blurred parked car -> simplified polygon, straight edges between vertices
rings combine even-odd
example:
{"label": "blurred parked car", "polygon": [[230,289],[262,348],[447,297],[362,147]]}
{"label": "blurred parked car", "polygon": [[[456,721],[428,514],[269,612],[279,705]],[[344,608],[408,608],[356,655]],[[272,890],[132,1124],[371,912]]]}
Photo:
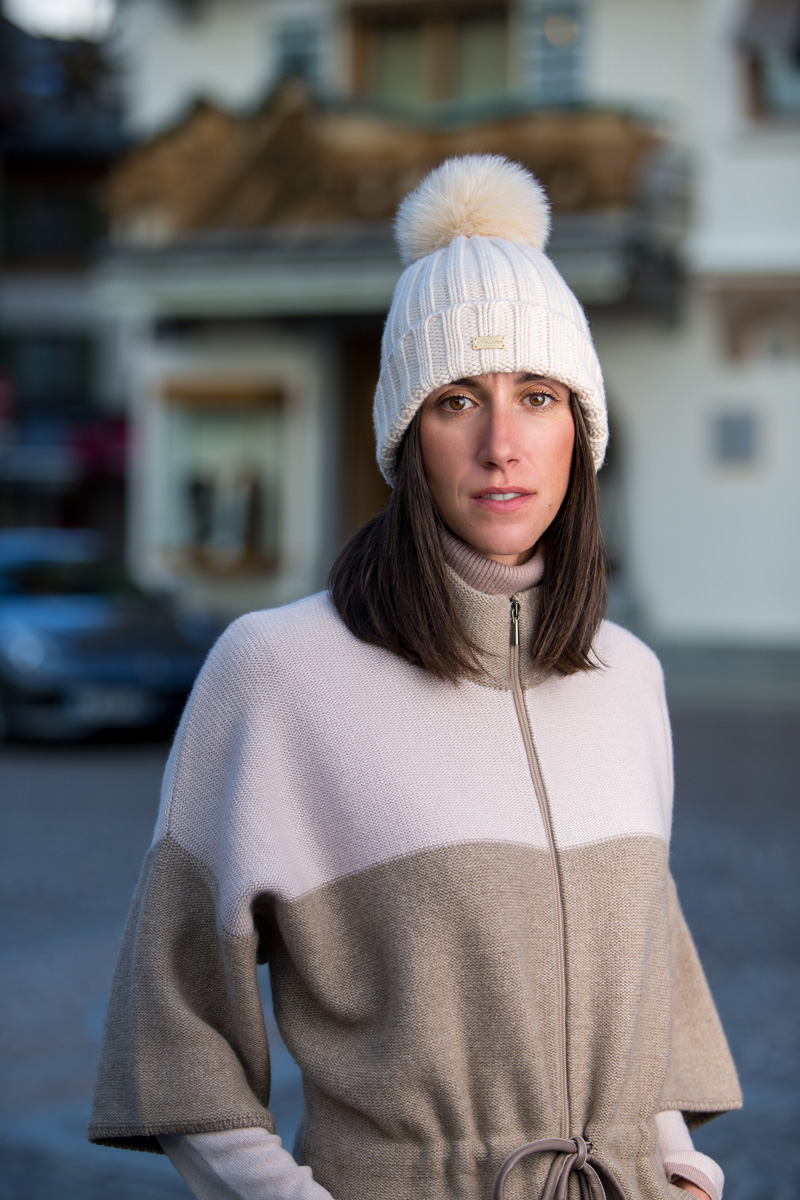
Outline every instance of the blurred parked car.
{"label": "blurred parked car", "polygon": [[0,531],[0,736],[77,738],[111,727],[174,727],[196,674],[221,628],[208,617],[179,617],[163,600],[146,595],[104,557],[102,538],[89,530],[19,529]]}

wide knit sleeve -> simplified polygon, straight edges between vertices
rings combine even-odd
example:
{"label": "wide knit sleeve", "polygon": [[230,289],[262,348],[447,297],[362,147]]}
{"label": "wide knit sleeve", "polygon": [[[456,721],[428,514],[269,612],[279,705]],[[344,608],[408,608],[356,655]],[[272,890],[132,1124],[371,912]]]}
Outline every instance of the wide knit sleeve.
{"label": "wide knit sleeve", "polygon": [[719,1018],[695,947],[679,902],[674,882],[670,876],[668,901],[673,968],[673,1025],[670,1064],[661,1106],[662,1110],[682,1111],[689,1129],[695,1128],[715,1116],[742,1107],[742,1098],[736,1071]]}
{"label": "wide knit sleeve", "polygon": [[[154,841],[145,859],[127,923],[107,1013],[89,1137],[96,1143],[160,1152],[157,1135],[259,1127],[273,1134],[275,1126],[268,1108],[270,1081],[269,1055],[256,974],[259,940],[247,886],[237,879],[237,846],[249,831],[238,817],[237,798],[248,788],[249,752],[247,693],[249,641],[241,620],[228,629],[212,651],[187,704],[168,762]],[[220,897],[227,897],[228,912],[223,911]]]}

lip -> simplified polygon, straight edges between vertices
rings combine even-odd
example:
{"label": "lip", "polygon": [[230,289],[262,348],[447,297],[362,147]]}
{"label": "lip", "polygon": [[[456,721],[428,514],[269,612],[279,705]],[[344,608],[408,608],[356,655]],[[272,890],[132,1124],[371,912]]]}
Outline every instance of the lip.
{"label": "lip", "polygon": [[[529,491],[508,485],[482,489],[484,490],[475,494],[470,498],[484,510],[501,513],[513,512],[520,508],[532,498],[533,494]],[[489,499],[488,496],[500,492],[513,492],[518,493],[513,498],[506,500]]]}

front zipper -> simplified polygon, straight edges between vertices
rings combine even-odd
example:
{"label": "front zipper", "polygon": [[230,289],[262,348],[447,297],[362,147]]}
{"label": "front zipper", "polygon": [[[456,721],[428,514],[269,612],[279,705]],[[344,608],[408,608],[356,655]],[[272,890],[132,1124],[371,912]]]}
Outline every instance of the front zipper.
{"label": "front zipper", "polygon": [[522,735],[532,781],[546,835],[550,859],[555,911],[558,962],[556,977],[561,1110],[559,1136],[564,1139],[570,1138],[570,1116],[567,1071],[566,996],[566,964],[563,903],[560,878],[548,800],[526,709],[520,675],[519,650],[519,601],[513,597],[510,602],[511,612],[509,661],[512,692],[517,716]]}

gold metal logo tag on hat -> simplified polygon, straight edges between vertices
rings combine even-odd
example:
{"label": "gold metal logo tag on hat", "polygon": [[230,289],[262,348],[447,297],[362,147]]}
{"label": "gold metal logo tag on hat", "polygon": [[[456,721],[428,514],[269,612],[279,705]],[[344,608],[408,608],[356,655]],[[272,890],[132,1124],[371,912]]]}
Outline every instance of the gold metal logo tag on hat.
{"label": "gold metal logo tag on hat", "polygon": [[506,349],[506,340],[504,335],[484,335],[472,337],[472,347],[475,350],[488,349]]}

